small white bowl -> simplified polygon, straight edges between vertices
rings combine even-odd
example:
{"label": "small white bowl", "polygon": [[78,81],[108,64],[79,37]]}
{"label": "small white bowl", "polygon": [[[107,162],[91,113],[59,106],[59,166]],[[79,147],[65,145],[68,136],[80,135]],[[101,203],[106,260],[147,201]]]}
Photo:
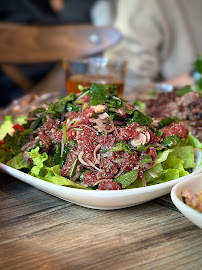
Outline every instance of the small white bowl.
{"label": "small white bowl", "polygon": [[177,207],[182,214],[196,225],[202,229],[202,213],[200,213],[192,208],[188,206],[183,202],[182,195],[183,192],[188,189],[192,190],[193,193],[198,194],[200,193],[200,190],[202,190],[202,174],[199,174],[184,180],[180,182],[173,187],[171,191],[171,198],[176,207]]}

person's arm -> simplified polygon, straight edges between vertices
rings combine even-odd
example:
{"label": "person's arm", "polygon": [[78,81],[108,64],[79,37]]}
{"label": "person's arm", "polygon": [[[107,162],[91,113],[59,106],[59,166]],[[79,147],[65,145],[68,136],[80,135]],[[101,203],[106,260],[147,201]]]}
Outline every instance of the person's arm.
{"label": "person's arm", "polygon": [[164,22],[161,23],[162,19],[161,11],[158,6],[158,1],[150,0],[145,1],[139,0],[118,0],[117,15],[115,26],[122,34],[122,41],[115,47],[106,52],[104,56],[111,58],[121,58],[128,61],[128,70],[126,80],[126,91],[129,92],[133,90],[136,85],[148,82],[153,81],[158,77],[160,70],[161,53],[159,48],[163,46],[163,41],[167,41],[163,35],[164,31],[162,29]]}
{"label": "person's arm", "polygon": [[91,15],[92,24],[96,26],[107,26],[112,25],[112,24],[114,20],[114,2],[111,0],[97,0],[92,7],[91,12],[90,11]]}

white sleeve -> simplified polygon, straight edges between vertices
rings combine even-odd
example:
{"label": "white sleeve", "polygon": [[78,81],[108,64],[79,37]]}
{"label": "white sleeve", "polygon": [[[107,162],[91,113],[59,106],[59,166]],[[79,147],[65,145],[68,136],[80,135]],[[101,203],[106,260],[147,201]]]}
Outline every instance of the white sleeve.
{"label": "white sleeve", "polygon": [[160,71],[160,50],[163,45],[164,38],[161,23],[161,16],[158,4],[158,0],[149,0],[145,1],[139,0],[119,0],[117,8],[117,19],[116,17],[115,27],[120,30],[122,37],[122,41],[116,46],[106,51],[105,56],[111,58],[125,59],[128,63],[126,82],[126,91],[129,92],[133,90],[135,85],[155,80]]}
{"label": "white sleeve", "polygon": [[111,0],[100,0],[96,1],[91,10],[91,16],[92,24],[96,26],[105,26],[112,25],[112,24],[114,20],[114,13],[113,6],[111,2]]}

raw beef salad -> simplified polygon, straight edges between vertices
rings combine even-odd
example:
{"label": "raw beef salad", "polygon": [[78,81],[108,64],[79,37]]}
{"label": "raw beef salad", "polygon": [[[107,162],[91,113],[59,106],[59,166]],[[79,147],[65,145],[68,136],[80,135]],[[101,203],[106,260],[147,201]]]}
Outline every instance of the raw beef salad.
{"label": "raw beef salad", "polygon": [[[16,169],[24,171],[33,176],[49,182],[70,187],[87,189],[114,190],[143,187],[163,183],[187,175],[201,165],[201,154],[202,144],[187,131],[184,126],[179,123],[177,117],[153,119],[142,113],[133,105],[117,96],[116,87],[111,85],[93,84],[90,88],[85,88],[81,94],[76,95],[72,93],[56,102],[49,104],[47,109],[39,108],[29,113],[25,124],[21,125],[17,124],[13,125],[12,119],[8,116],[0,129],[1,138],[0,151],[0,161]],[[8,134],[1,135],[5,129]]]}

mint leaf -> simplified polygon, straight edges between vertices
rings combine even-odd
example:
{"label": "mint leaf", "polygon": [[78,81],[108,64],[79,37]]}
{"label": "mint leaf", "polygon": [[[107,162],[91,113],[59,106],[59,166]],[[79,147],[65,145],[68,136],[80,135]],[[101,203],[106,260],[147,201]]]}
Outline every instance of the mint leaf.
{"label": "mint leaf", "polygon": [[147,163],[151,163],[152,161],[152,157],[149,155],[143,155],[141,159],[142,162]]}
{"label": "mint leaf", "polygon": [[56,102],[53,106],[53,110],[56,112],[60,112],[60,113],[64,111],[66,107],[68,102],[70,101],[74,101],[75,99],[75,95],[76,94],[72,93],[67,96],[63,98]]}
{"label": "mint leaf", "polygon": [[201,73],[202,75],[202,55],[198,58],[200,59],[198,59],[193,63],[194,69],[195,71]]}
{"label": "mint leaf", "polygon": [[162,130],[158,130],[151,126],[148,126],[153,133],[157,136],[162,136],[163,135],[163,131]]}
{"label": "mint leaf", "polygon": [[70,139],[68,143],[70,144],[68,145],[75,147],[73,146],[77,147],[77,144],[74,140]]}
{"label": "mint leaf", "polygon": [[182,88],[177,90],[175,93],[177,96],[182,96],[186,94],[187,94],[187,93],[192,91],[191,87],[188,85]]}
{"label": "mint leaf", "polygon": [[124,106],[124,101],[120,98],[118,98],[113,96],[111,97],[106,101],[108,108],[110,108],[111,111],[115,111],[113,110],[120,108]]}
{"label": "mint leaf", "polygon": [[72,103],[67,103],[66,105],[66,109],[64,110],[69,111],[80,111],[80,107],[76,105],[75,105]]}
{"label": "mint leaf", "polygon": [[138,171],[136,170],[132,170],[132,171],[125,173],[116,178],[112,179],[116,182],[122,186],[122,188],[125,188],[132,184],[136,180],[138,175]]}
{"label": "mint leaf", "polygon": [[64,147],[64,151],[62,157],[61,156],[61,143],[58,143],[58,147],[55,151],[55,153],[53,157],[54,164],[56,165],[60,165],[61,168],[62,166],[66,160],[67,156],[68,152],[69,154],[70,148],[67,146]]}
{"label": "mint leaf", "polygon": [[158,128],[160,129],[164,127],[165,126],[169,125],[173,122],[179,122],[179,119],[177,117],[173,117],[171,118],[165,118],[161,119],[158,123]]}
{"label": "mint leaf", "polygon": [[92,83],[92,86],[90,88],[90,105],[96,105],[105,103],[109,98],[111,94],[114,90],[115,86],[111,85],[103,84],[98,84]]}
{"label": "mint leaf", "polygon": [[180,140],[179,136],[177,135],[171,135],[173,136],[169,136],[165,138],[162,144],[163,145],[166,147],[175,147],[179,144]]}
{"label": "mint leaf", "polygon": [[133,114],[133,116],[130,120],[129,118],[129,123],[135,122],[141,125],[145,126],[153,122],[152,118],[149,117],[140,112],[141,111],[135,110]]}
{"label": "mint leaf", "polygon": [[133,147],[123,141],[121,141],[115,144],[115,145],[111,150],[111,152],[125,151],[129,153],[131,156],[132,154],[131,149],[132,151]]}

